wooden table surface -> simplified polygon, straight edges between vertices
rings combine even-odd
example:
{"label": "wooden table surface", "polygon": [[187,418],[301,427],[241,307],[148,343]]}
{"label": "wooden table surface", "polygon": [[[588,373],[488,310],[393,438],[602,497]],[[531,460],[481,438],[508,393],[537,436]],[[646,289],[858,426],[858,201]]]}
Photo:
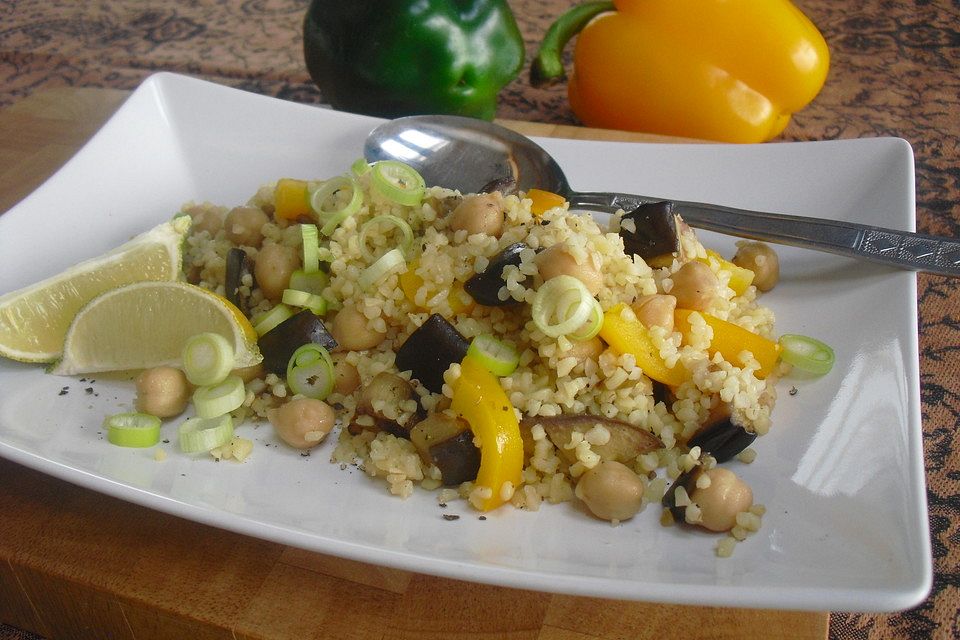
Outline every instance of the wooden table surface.
{"label": "wooden table surface", "polygon": [[[328,638],[533,638],[559,640],[595,638],[760,638],[824,639],[827,634],[828,614],[677,606],[562,596],[461,582],[358,563],[275,544],[187,521],[86,490],[0,459],[0,620],[51,639],[119,638],[154,639],[258,638],[281,639]],[[6,211],[68,159],[129,94],[121,90],[69,88],[38,92],[0,112],[0,211]],[[508,123],[526,133],[583,138],[650,139],[642,135],[595,131],[560,125]]]}

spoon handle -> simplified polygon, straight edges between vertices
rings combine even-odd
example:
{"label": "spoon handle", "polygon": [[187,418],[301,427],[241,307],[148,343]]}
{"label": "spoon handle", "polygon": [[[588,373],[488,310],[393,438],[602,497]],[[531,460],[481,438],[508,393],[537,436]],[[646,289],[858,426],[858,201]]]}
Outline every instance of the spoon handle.
{"label": "spoon handle", "polygon": [[[675,201],[676,210],[687,223],[694,227],[730,235],[817,250],[906,269],[956,277],[960,276],[960,241],[944,237],[939,237],[848,222],[745,210],[710,204]],[[593,192],[568,194],[571,209],[577,208],[612,212],[621,208],[628,212],[642,204],[663,199],[625,194]]]}

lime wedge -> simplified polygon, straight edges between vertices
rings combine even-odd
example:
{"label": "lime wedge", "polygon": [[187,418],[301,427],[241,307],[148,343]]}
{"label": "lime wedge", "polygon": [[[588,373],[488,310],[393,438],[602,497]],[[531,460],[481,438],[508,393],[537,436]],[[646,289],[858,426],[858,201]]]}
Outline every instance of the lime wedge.
{"label": "lime wedge", "polygon": [[107,253],[80,263],[57,275],[22,289],[0,296],[0,356],[26,362],[53,362],[60,356],[66,332],[78,311],[88,302],[104,292],[129,283],[148,280],[173,281],[180,276],[182,265],[182,243],[191,226],[189,217],[181,216],[139,235]]}
{"label": "lime wedge", "polygon": [[182,351],[187,341],[197,334],[209,332],[220,334],[234,347],[235,368],[253,366],[262,360],[257,344],[257,334],[245,316],[232,304],[224,298],[200,287],[180,282],[151,282],[145,281],[119,287],[97,297],[81,309],[67,331],[62,357],[52,369],[52,373],[67,375],[142,369],[159,366],[181,367]]}

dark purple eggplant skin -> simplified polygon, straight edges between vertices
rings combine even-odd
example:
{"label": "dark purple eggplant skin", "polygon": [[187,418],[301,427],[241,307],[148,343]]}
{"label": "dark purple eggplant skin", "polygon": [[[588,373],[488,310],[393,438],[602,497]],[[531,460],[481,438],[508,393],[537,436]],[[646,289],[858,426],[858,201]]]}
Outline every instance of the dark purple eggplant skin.
{"label": "dark purple eggplant skin", "polygon": [[266,370],[281,376],[285,376],[290,358],[299,347],[311,343],[318,344],[331,351],[339,345],[326,328],[321,319],[311,311],[305,309],[284,321],[258,339],[258,346],[263,356],[263,365]]}
{"label": "dark purple eggplant skin", "polygon": [[685,506],[678,507],[675,503],[675,494],[678,487],[684,487],[688,494],[692,492],[695,486],[697,476],[702,472],[702,467],[698,465],[692,469],[681,474],[670,486],[665,493],[661,501],[662,506],[670,510],[676,522],[685,522]]}
{"label": "dark purple eggplant skin", "polygon": [[644,204],[623,216],[623,220],[630,219],[634,221],[635,231],[628,231],[621,226],[619,233],[624,243],[624,250],[627,255],[638,255],[645,260],[679,251],[679,241],[678,218],[674,212],[674,203],[670,201],[660,201]]}
{"label": "dark purple eggplant skin", "polygon": [[488,193],[499,192],[504,195],[512,195],[517,193],[517,181],[512,175],[492,180],[481,188],[477,193]]}
{"label": "dark purple eggplant skin", "polygon": [[225,293],[225,297],[245,315],[250,311],[247,298],[239,293],[243,276],[248,274],[254,276],[253,262],[243,248],[234,247],[228,250],[226,258]]}
{"label": "dark purple eggplant skin", "polygon": [[464,286],[464,290],[478,303],[485,306],[503,306],[519,303],[511,297],[506,300],[499,300],[498,293],[506,283],[502,276],[504,267],[511,265],[519,266],[521,262],[520,254],[522,250],[529,247],[521,241],[508,246],[491,258],[486,269],[468,279]]}
{"label": "dark purple eggplant skin", "polygon": [[704,453],[708,453],[720,463],[729,461],[746,448],[757,438],[756,434],[748,431],[742,426],[736,423],[733,419],[728,417],[704,428],[694,434],[687,443],[688,447],[699,446]]}
{"label": "dark purple eggplant skin", "polygon": [[399,371],[411,371],[412,378],[416,379],[426,388],[434,393],[442,392],[443,374],[452,363],[463,361],[470,343],[444,318],[438,314],[432,314],[424,324],[412,333],[404,343],[397,349],[395,362]]}
{"label": "dark purple eggplant skin", "polygon": [[672,393],[669,386],[663,383],[656,381],[652,381],[652,388],[654,401],[658,403],[663,402],[665,406],[669,407],[672,402]]}
{"label": "dark purple eggplant skin", "polygon": [[457,486],[463,482],[475,479],[480,468],[480,450],[473,444],[474,436],[470,430],[464,430],[457,435],[429,447],[429,454],[432,461],[441,472],[441,481],[444,486]]}

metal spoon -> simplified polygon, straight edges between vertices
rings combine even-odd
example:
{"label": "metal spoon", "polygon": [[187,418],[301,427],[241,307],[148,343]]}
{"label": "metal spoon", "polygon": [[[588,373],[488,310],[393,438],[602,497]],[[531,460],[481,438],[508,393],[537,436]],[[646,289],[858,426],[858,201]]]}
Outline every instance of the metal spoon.
{"label": "metal spoon", "polygon": [[[570,202],[570,208],[610,212],[622,209],[629,212],[644,203],[665,200],[661,198],[608,192],[579,192],[572,189],[559,165],[546,151],[526,137],[494,123],[456,116],[425,115],[405,117],[385,122],[374,129],[366,140],[364,154],[368,161],[400,160],[417,169],[429,184],[441,185],[467,193],[476,191],[492,180],[512,176],[520,190],[539,188],[562,195]],[[960,240],[932,236],[847,222],[745,210],[711,204],[675,201],[676,210],[690,226],[730,235],[813,249],[899,268],[960,277]]]}

